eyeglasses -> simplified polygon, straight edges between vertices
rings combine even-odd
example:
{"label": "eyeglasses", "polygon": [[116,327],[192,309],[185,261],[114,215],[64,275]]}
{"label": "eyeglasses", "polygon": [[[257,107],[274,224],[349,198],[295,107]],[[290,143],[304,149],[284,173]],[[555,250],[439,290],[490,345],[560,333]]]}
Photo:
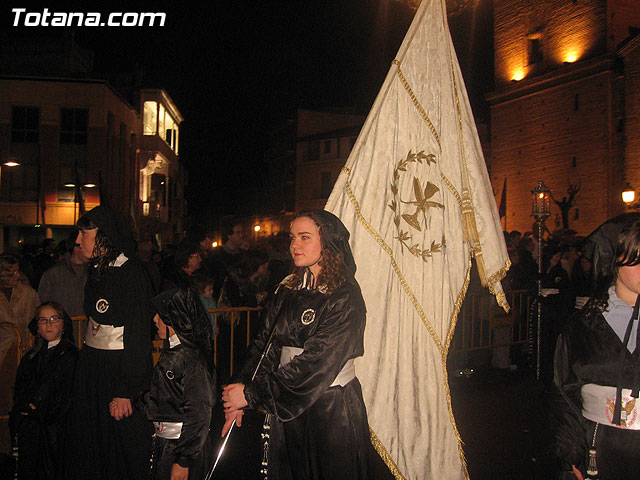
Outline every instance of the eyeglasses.
{"label": "eyeglasses", "polygon": [[43,325],[47,323],[53,324],[58,323],[63,320],[62,319],[59,315],[54,315],[48,318],[42,317],[38,317],[38,323]]}

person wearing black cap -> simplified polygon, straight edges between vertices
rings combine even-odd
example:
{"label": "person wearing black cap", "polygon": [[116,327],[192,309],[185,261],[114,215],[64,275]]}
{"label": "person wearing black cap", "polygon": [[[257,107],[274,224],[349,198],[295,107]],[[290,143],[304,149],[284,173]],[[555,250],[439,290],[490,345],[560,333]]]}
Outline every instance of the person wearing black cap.
{"label": "person wearing black cap", "polygon": [[[349,233],[340,220],[331,213],[320,210],[303,210],[295,216],[290,229],[290,251],[295,267],[293,273],[282,282],[269,309],[262,329],[249,349],[247,359],[238,376],[238,382],[224,388],[223,395],[226,422],[222,434],[226,433],[234,420],[240,427],[244,408],[264,410],[269,414],[270,426],[267,463],[269,478],[321,479],[336,478],[362,479],[367,477],[367,459],[371,446],[366,411],[359,382],[355,374],[354,359],[364,354],[363,341],[366,309],[355,275],[356,266],[348,243]],[[252,376],[263,351],[267,352],[256,374]]]}
{"label": "person wearing black cap", "polygon": [[[142,414],[133,410],[131,400],[148,388],[152,365],[152,288],[147,274],[135,255],[135,244],[128,223],[123,216],[105,206],[98,206],[81,217],[78,223],[79,233],[77,241],[84,255],[90,259],[89,277],[85,286],[84,309],[88,322],[77,370],[74,392],[74,403],[70,418],[72,437],[69,452],[69,478],[105,480],[148,478],[153,427]],[[122,419],[119,423],[110,415],[109,404],[116,399],[116,416]]]}
{"label": "person wearing black cap", "polygon": [[625,214],[603,224],[587,238],[584,249],[584,255],[592,261],[595,280],[594,292],[583,309],[570,318],[558,339],[555,355],[554,380],[558,390],[557,403],[561,418],[556,434],[556,452],[563,464],[564,478],[612,480],[637,478],[640,471],[640,405],[638,401],[640,384],[640,333],[638,329],[638,312],[640,305],[640,214]]}
{"label": "person wearing black cap", "polygon": [[10,433],[18,448],[18,464],[17,473],[19,479],[41,479],[62,480],[66,478],[63,469],[63,450],[66,444],[64,425],[71,406],[72,398],[73,379],[78,355],[72,333],[72,321],[58,302],[46,302],[39,306],[28,328],[35,338],[34,345],[22,358],[17,373],[14,394],[14,405],[10,415]]}
{"label": "person wearing black cap", "polygon": [[[141,408],[155,426],[151,480],[203,479],[210,462],[211,450],[208,435],[215,394],[215,369],[213,363],[213,351],[211,339],[211,324],[196,293],[191,289],[174,289],[163,292],[152,300],[156,313],[154,318],[159,338],[164,339],[164,348],[153,372],[150,389],[136,404],[136,408]],[[111,405],[115,416],[115,401]]]}

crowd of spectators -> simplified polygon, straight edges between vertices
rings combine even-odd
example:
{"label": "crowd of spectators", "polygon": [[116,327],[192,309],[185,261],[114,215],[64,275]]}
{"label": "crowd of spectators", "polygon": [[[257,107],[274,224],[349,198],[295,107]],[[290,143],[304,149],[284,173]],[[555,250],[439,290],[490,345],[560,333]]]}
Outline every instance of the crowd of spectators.
{"label": "crowd of spectators", "polygon": [[[159,248],[151,234],[138,237],[136,254],[146,273],[154,295],[176,288],[192,288],[201,301],[205,311],[218,307],[259,307],[265,305],[282,279],[291,271],[291,261],[288,253],[289,239],[285,232],[251,243],[241,220],[231,220],[223,229],[223,245],[213,249],[211,236],[199,228],[188,231],[180,243]],[[72,230],[66,239],[57,243],[52,239],[45,239],[37,249],[24,246],[13,254],[0,254],[0,322],[6,325],[0,325],[0,370],[7,381],[2,387],[9,391],[0,396],[0,409],[6,414],[11,408],[13,394],[12,390],[16,364],[5,360],[9,352],[13,355],[18,352],[17,329],[24,350],[31,339],[28,326],[42,302],[55,302],[71,317],[85,315],[83,304],[85,288],[89,274],[89,259],[84,255],[77,242],[78,230]],[[238,361],[243,351],[247,325],[240,322],[232,326],[232,316],[209,313],[214,341],[217,335],[217,361],[221,380],[229,379],[231,329],[235,327],[234,357]],[[77,344],[79,334],[79,322],[73,322],[74,328],[73,335]]]}

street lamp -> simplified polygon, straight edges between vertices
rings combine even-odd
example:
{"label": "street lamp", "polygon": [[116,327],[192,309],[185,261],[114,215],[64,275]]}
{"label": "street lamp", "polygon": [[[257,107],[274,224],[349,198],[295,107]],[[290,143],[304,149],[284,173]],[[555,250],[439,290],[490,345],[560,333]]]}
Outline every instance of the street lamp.
{"label": "street lamp", "polygon": [[629,209],[640,209],[640,202],[636,201],[636,193],[632,186],[627,182],[622,192],[622,199],[623,201]]}
{"label": "street lamp", "polygon": [[542,315],[541,305],[542,295],[542,239],[545,220],[550,216],[550,191],[546,186],[543,181],[539,181],[535,188],[531,191],[532,195],[532,216],[536,219],[538,230],[538,268],[537,291],[537,336],[536,359],[536,379],[540,379],[541,351],[541,337]]}

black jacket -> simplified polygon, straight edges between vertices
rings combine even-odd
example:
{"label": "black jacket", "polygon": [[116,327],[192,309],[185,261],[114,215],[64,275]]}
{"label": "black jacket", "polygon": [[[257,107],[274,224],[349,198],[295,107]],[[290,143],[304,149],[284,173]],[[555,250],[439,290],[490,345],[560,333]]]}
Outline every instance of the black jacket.
{"label": "black jacket", "polygon": [[184,467],[190,467],[191,461],[200,453],[208,435],[212,411],[215,401],[216,378],[213,362],[211,343],[211,326],[208,318],[196,293],[191,289],[165,292],[154,298],[153,304],[166,325],[173,327],[181,343],[170,349],[168,340],[165,341],[165,346],[152,375],[150,391],[146,393],[139,406],[144,408],[147,418],[152,421],[183,422],[182,430],[174,451],[177,463]]}
{"label": "black jacket", "polygon": [[[17,436],[18,441],[19,461],[18,473],[20,478],[47,479],[65,479],[62,469],[62,452],[65,446],[65,435],[64,422],[71,408],[73,379],[78,356],[78,352],[70,335],[72,327],[70,319],[66,316],[65,321],[66,334],[57,345],[49,349],[46,341],[36,342],[36,346],[24,355],[18,368],[14,393],[14,405],[10,415],[10,429],[12,438]],[[28,405],[35,405],[35,410]],[[34,320],[30,326],[32,330]]]}
{"label": "black jacket", "polygon": [[[639,348],[632,354],[624,346],[620,339],[601,314],[595,313],[588,314],[581,311],[569,319],[565,330],[558,339],[555,355],[554,370],[554,380],[558,390],[555,401],[559,425],[556,431],[556,452],[559,458],[568,465],[584,466],[591,440],[587,431],[590,427],[588,422],[582,415],[582,406],[581,387],[586,384],[594,384],[615,387],[620,378],[622,388],[632,389],[638,387],[637,382],[640,377],[638,366]],[[624,348],[624,364],[621,373],[620,368],[621,352]]]}

